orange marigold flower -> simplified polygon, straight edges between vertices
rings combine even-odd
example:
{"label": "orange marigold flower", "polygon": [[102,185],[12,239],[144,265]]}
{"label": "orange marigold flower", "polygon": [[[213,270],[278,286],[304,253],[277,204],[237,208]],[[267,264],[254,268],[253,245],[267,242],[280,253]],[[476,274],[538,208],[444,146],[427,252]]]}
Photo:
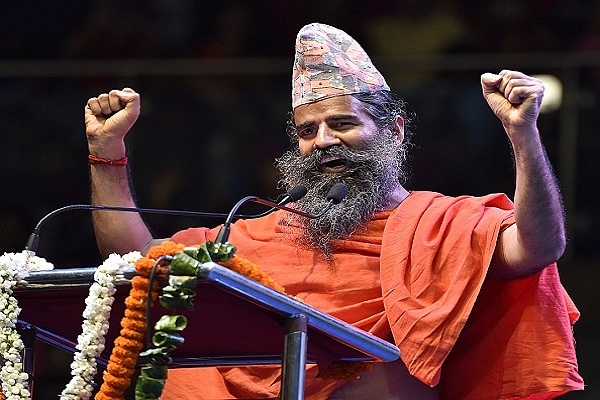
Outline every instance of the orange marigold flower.
{"label": "orange marigold flower", "polygon": [[[116,377],[123,377],[125,378],[130,376],[133,372],[131,369],[119,364],[113,362],[108,364],[107,369],[108,374],[112,375]],[[106,378],[105,377],[105,382],[107,382]]]}
{"label": "orange marigold flower", "polygon": [[130,296],[128,296],[125,300],[125,304],[128,309],[135,310],[145,310],[146,308],[146,301],[143,299],[137,299]]}
{"label": "orange marigold flower", "polygon": [[109,359],[109,362],[120,366],[124,368],[131,369],[135,369],[137,362],[137,360],[136,353],[130,352],[129,356],[123,357],[119,357],[114,354],[113,353]]}
{"label": "orange marigold flower", "polygon": [[110,374],[106,374],[105,380],[106,384],[110,386],[119,390],[125,391],[129,387],[131,382],[130,378],[117,377]]}
{"label": "orange marigold flower", "polygon": [[[101,390],[96,396],[96,400],[98,400],[98,395],[102,394],[106,397],[102,397],[105,399],[118,400],[122,400],[124,391],[119,389],[118,388],[111,385],[106,384],[102,384]],[[131,380],[127,378],[123,378],[129,381]],[[107,376],[106,373],[105,376]]]}
{"label": "orange marigold flower", "polygon": [[[114,345],[105,374],[103,376],[104,381],[94,400],[101,400],[110,399],[121,400],[125,391],[130,386],[130,379],[135,369],[139,353],[144,346],[145,331],[147,326],[145,313],[148,293],[149,276],[157,258],[167,254],[173,255],[183,250],[186,246],[170,242],[164,242],[160,245],[151,248],[147,257],[140,258],[136,263],[136,272],[140,274],[131,279],[132,286],[129,295],[125,300],[126,309],[124,317],[121,321],[121,327],[120,336],[115,340]],[[151,304],[158,298],[159,284],[154,282],[152,287],[151,298]],[[163,268],[158,271],[163,274],[167,271]]]}
{"label": "orange marigold flower", "polygon": [[137,319],[141,319],[145,317],[145,310],[137,309],[130,309],[126,308],[124,314],[125,318]]}
{"label": "orange marigold flower", "polygon": [[136,299],[140,299],[145,301],[147,297],[147,290],[138,289],[133,287],[132,288],[130,292],[130,297],[132,297]]}
{"label": "orange marigold flower", "polygon": [[133,288],[143,290],[147,290],[147,289],[149,282],[149,278],[141,276],[134,276],[131,280],[131,284]]}
{"label": "orange marigold flower", "polygon": [[130,309],[127,309],[128,313],[129,314],[125,317],[137,320],[145,320],[146,317],[145,308],[143,310],[138,308],[134,308]]}
{"label": "orange marigold flower", "polygon": [[103,393],[104,387],[106,385],[102,385],[102,388],[100,392],[96,394],[95,399],[96,400],[115,400],[115,397],[111,396],[109,396]]}
{"label": "orange marigold flower", "polygon": [[112,362],[117,362],[117,364],[122,364],[121,360],[134,357],[136,356],[136,352],[135,349],[125,347],[115,346],[114,350],[111,354],[109,360]]}
{"label": "orange marigold flower", "polygon": [[154,266],[154,265],[156,261],[155,260],[148,257],[142,257],[135,262],[135,265],[136,271],[144,276],[149,276],[150,272]]}
{"label": "orange marigold flower", "polygon": [[115,341],[115,346],[120,346],[120,347],[134,351],[143,348],[143,344],[138,341],[125,338],[121,337],[118,337]]}
{"label": "orange marigold flower", "polygon": [[140,332],[124,327],[120,332],[120,336],[131,340],[139,341],[143,341],[145,337],[145,332]]}
{"label": "orange marigold flower", "polygon": [[158,245],[151,248],[147,253],[147,257],[151,258],[155,260],[164,255],[174,255],[184,250],[186,246],[182,244],[177,243],[170,241],[165,241]]}
{"label": "orange marigold flower", "polygon": [[132,356],[132,352],[129,350],[125,348],[119,347],[115,347],[112,352],[110,358],[116,357],[116,358],[120,359],[124,359]]}
{"label": "orange marigold flower", "polygon": [[139,332],[144,332],[146,329],[147,325],[145,319],[146,318],[141,319],[125,318],[124,317],[120,325],[126,328],[131,329],[131,330]]}
{"label": "orange marigold flower", "polygon": [[280,292],[285,293],[285,289],[281,285],[277,284],[271,276],[261,270],[258,266],[251,262],[238,256],[234,256],[229,262],[222,264],[226,267],[238,273],[256,281],[262,284]]}

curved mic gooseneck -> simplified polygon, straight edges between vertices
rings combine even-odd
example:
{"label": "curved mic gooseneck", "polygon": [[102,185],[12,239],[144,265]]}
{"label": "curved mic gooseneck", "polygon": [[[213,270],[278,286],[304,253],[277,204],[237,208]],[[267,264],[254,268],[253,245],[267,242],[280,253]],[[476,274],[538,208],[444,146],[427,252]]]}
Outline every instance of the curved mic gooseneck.
{"label": "curved mic gooseneck", "polygon": [[329,191],[326,197],[329,202],[321,211],[316,214],[307,213],[300,210],[294,209],[259,198],[255,196],[247,196],[238,201],[230,211],[224,224],[220,230],[216,238],[215,243],[220,244],[227,242],[229,236],[231,223],[238,209],[245,204],[249,202],[253,202],[269,206],[276,209],[280,209],[312,219],[318,218],[325,214],[334,205],[339,204],[348,193],[348,186],[343,183],[335,183]]}
{"label": "curved mic gooseneck", "polygon": [[[216,213],[197,211],[175,210],[146,208],[83,204],[76,204],[62,207],[52,211],[39,220],[27,241],[25,248],[31,255],[35,254],[39,246],[40,234],[41,227],[50,219],[57,215],[67,211],[78,210],[98,210],[113,211],[134,212],[142,214],[153,214],[196,217],[227,218],[244,218],[248,219],[261,217],[267,215],[278,207],[273,207],[269,210],[260,214],[252,215],[234,215],[222,213]],[[306,186],[298,185],[283,195],[276,205],[281,206],[297,200],[305,195],[307,191]]]}

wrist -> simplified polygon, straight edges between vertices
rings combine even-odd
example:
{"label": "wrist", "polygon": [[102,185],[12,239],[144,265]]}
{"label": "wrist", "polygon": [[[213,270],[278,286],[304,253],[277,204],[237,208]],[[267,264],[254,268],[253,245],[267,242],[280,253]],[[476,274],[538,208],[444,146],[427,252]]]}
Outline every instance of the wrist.
{"label": "wrist", "polygon": [[510,127],[506,129],[508,136],[513,147],[515,151],[525,151],[538,148],[542,145],[541,138],[538,128],[534,126],[535,127]]}
{"label": "wrist", "polygon": [[96,141],[88,141],[88,147],[89,155],[100,158],[108,160],[119,160],[125,158],[127,155],[127,151],[126,146],[124,142],[120,140],[117,141],[113,140],[108,140],[100,141],[94,140]]}
{"label": "wrist", "polygon": [[88,160],[90,164],[96,164],[114,166],[124,166],[128,164],[128,157],[126,156],[119,159],[109,159],[100,157],[90,154],[88,154]]}

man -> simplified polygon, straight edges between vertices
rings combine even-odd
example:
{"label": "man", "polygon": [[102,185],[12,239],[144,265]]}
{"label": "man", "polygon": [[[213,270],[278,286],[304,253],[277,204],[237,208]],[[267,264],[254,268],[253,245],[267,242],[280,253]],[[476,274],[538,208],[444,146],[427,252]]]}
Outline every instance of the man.
{"label": "man", "polygon": [[[555,264],[566,246],[562,201],[536,125],[544,89],[540,80],[506,69],[497,74],[486,73],[481,76],[483,96],[504,127],[514,150],[516,177],[514,205],[503,195],[452,198],[431,192],[410,192],[403,187],[402,173],[410,136],[410,117],[402,101],[395,97],[360,45],[341,30],[322,24],[308,24],[298,34],[293,74],[292,115],[289,128],[296,148],[277,160],[286,188],[303,182],[310,191],[296,206],[306,212],[322,209],[325,195],[334,182],[344,182],[350,187],[349,195],[324,218],[310,221],[281,211],[260,219],[235,222],[228,240],[239,248],[237,254],[259,265],[290,293],[308,304],[399,345],[402,360],[378,365],[351,382],[317,377],[316,366],[308,367],[306,397],[313,399],[483,399],[512,398],[547,399],[584,386],[577,370],[571,327],[579,315],[559,281]],[[139,116],[140,98],[131,88],[105,93],[89,100],[85,111],[91,166],[93,204],[134,206],[128,178],[124,137]],[[281,376],[277,366],[238,368],[210,368],[170,370],[163,399],[277,397]],[[146,249],[155,242],[139,214],[94,212],[94,221],[99,248],[104,255]],[[215,239],[218,229],[194,228],[175,234],[171,239],[188,245]]]}

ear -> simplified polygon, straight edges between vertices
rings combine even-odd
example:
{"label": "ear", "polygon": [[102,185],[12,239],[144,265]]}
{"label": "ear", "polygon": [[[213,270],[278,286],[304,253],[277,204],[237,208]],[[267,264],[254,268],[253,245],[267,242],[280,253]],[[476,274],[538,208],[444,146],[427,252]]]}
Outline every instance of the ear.
{"label": "ear", "polygon": [[401,143],[404,139],[404,121],[402,117],[398,116],[395,122],[392,126],[392,131],[397,134],[398,138]]}

